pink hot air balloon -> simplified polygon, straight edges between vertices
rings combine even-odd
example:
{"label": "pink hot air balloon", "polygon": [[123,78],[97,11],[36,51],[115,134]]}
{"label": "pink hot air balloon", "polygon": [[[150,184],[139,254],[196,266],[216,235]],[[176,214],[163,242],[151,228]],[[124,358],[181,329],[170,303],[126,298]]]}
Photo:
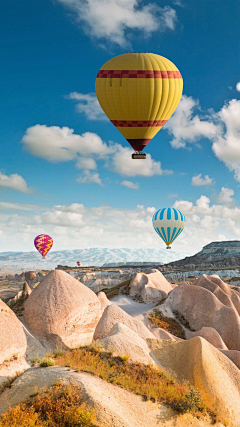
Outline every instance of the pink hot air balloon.
{"label": "pink hot air balloon", "polygon": [[77,264],[80,268],[81,265],[81,262],[78,261]]}
{"label": "pink hot air balloon", "polygon": [[52,247],[53,245],[53,240],[50,236],[45,234],[41,234],[36,237],[34,241],[34,244],[36,248],[44,258]]}

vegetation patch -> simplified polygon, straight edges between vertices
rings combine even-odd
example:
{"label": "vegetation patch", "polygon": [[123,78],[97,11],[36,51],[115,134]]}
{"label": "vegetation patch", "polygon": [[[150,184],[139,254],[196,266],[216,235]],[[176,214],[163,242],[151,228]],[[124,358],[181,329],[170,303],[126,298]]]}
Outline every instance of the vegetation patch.
{"label": "vegetation patch", "polygon": [[96,419],[94,410],[89,407],[84,403],[77,386],[72,385],[68,386],[63,386],[60,382],[54,386],[39,393],[13,408],[11,408],[4,414],[0,418],[0,427],[96,427]]}
{"label": "vegetation patch", "polygon": [[163,370],[157,369],[138,363],[132,363],[128,361],[128,355],[114,357],[112,352],[103,351],[102,347],[94,346],[84,347],[67,351],[64,355],[56,357],[56,364],[62,366],[79,371],[87,372],[95,375],[111,383],[122,387],[139,395],[143,396],[144,400],[150,400],[154,402],[160,402],[168,404],[179,412],[184,413],[189,412],[200,417],[203,413],[211,415],[212,420],[214,420],[214,415],[207,403],[203,399],[201,393],[188,385],[179,383],[178,381],[169,377]]}
{"label": "vegetation patch", "polygon": [[185,336],[185,332],[181,325],[175,319],[169,318],[163,315],[159,310],[155,309],[149,313],[149,319],[152,323],[154,327],[163,329],[177,337],[184,339],[186,338]]}
{"label": "vegetation patch", "polygon": [[179,322],[185,327],[191,331],[195,332],[195,330],[191,328],[190,324],[189,323],[184,317],[184,316],[180,314],[177,310],[173,310],[173,313]]}

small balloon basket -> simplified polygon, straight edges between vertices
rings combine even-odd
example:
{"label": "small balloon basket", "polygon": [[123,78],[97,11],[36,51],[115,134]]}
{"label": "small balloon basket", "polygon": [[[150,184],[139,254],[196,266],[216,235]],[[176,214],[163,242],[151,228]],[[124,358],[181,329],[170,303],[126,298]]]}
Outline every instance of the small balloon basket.
{"label": "small balloon basket", "polygon": [[169,246],[167,246],[166,249],[171,249],[171,247]]}
{"label": "small balloon basket", "polygon": [[146,159],[146,153],[138,152],[136,152],[132,154],[132,159]]}

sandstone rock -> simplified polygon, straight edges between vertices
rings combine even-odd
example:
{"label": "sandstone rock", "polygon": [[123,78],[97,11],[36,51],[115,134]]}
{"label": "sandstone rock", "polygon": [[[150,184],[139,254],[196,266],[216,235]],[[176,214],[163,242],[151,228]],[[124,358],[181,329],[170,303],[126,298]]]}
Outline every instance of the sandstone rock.
{"label": "sandstone rock", "polygon": [[27,348],[27,341],[26,336],[24,332],[24,328],[22,324],[11,309],[0,299],[0,390],[2,385],[7,379],[16,375],[16,372],[20,372],[30,367],[29,366],[25,359],[25,355]]}
{"label": "sandstone rock", "polygon": [[154,338],[153,334],[150,331],[141,321],[135,319],[115,304],[113,304],[107,307],[106,307],[101,318],[96,327],[94,335],[94,340],[102,339],[106,337],[110,334],[112,329],[116,323],[122,323],[135,332],[140,336],[144,338]]}
{"label": "sandstone rock", "polygon": [[101,306],[98,298],[91,290],[62,270],[56,270],[49,273],[38,285],[24,304],[24,319],[31,332],[37,336],[44,345],[47,343],[54,347],[59,346],[72,348],[91,343],[94,331],[101,314]]}
{"label": "sandstone rock", "polygon": [[172,290],[172,286],[162,274],[159,270],[155,270],[155,272],[149,274],[141,273],[137,273],[130,283],[130,296],[134,297],[138,295],[141,297],[144,302],[148,303],[154,301],[159,301],[167,297],[167,294]]}
{"label": "sandstone rock", "polygon": [[[98,424],[108,427],[145,427],[149,426],[154,427],[211,427],[209,423],[204,421],[199,420],[189,414],[180,415],[164,404],[157,404],[150,401],[143,401],[142,397],[121,388],[115,385],[108,383],[101,379],[86,373],[77,373],[66,368],[56,366],[47,368],[34,368],[30,369],[23,374],[13,383],[11,388],[4,391],[0,397],[0,413],[6,412],[10,404],[13,407],[31,396],[38,390],[49,388],[57,382],[61,382],[65,385],[74,384],[79,387],[81,393],[86,403],[94,407],[96,411]],[[220,423],[214,427],[223,427]]]}
{"label": "sandstone rock", "polygon": [[104,292],[101,292],[97,295],[101,305],[101,308],[102,312],[104,311],[106,307],[112,304],[110,300],[109,300]]}
{"label": "sandstone rock", "polygon": [[151,331],[155,337],[159,340],[165,340],[178,341],[182,341],[184,340],[180,338],[173,335],[169,332],[161,328],[152,328]]}
{"label": "sandstone rock", "polygon": [[162,368],[173,370],[180,381],[184,379],[188,381],[194,386],[201,390],[203,394],[212,404],[217,407],[217,411],[227,420],[229,426],[239,426],[240,414],[240,407],[239,403],[240,397],[240,372],[234,364],[218,350],[201,337],[195,337],[190,340],[169,344],[159,349],[152,351],[152,355]]}
{"label": "sandstone rock", "polygon": [[26,279],[30,281],[32,281],[36,279],[36,273],[31,271],[26,272],[24,274]]}
{"label": "sandstone rock", "polygon": [[207,276],[209,275],[204,274],[192,283],[196,286],[200,286],[205,288],[212,292],[223,304],[229,307],[235,307],[238,313],[239,315],[240,313],[240,298],[238,294],[235,290],[233,290],[225,283],[221,280],[219,276],[215,275]]}
{"label": "sandstone rock", "polygon": [[228,350],[227,347],[219,334],[214,328],[210,327],[203,327],[198,331],[194,332],[188,331],[184,332],[186,333],[186,339],[190,339],[194,337],[199,336],[205,339],[211,344],[215,347],[219,349]]}
{"label": "sandstone rock", "polygon": [[213,293],[203,287],[192,285],[180,285],[172,291],[165,303],[165,305],[178,312],[184,317],[194,331],[198,331],[203,327],[212,327],[218,332],[229,350],[240,350],[240,319],[235,309],[224,305],[219,300]]}
{"label": "sandstone rock", "polygon": [[234,350],[227,350],[221,349],[220,351],[226,356],[240,369],[240,351]]}
{"label": "sandstone rock", "polygon": [[148,365],[156,365],[152,358],[149,355],[149,349],[146,341],[131,329],[121,323],[116,323],[112,330],[108,336],[102,339],[97,342],[98,344],[102,345],[105,350],[114,350],[113,355],[118,356],[129,354],[131,362],[142,363]]}
{"label": "sandstone rock", "polygon": [[19,320],[11,309],[0,299],[0,364],[7,360],[11,359],[15,355],[22,356],[25,354],[27,347],[27,342],[22,323]]}

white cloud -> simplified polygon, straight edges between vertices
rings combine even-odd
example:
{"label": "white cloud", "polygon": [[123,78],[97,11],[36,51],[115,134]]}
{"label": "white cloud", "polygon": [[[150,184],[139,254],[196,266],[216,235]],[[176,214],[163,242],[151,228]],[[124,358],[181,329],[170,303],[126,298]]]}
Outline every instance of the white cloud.
{"label": "white cloud", "polygon": [[220,111],[217,115],[218,119],[222,124],[223,128],[222,132],[218,134],[213,143],[212,149],[216,156],[227,165],[229,169],[235,171],[235,179],[240,182],[240,100],[233,99],[224,105]]}
{"label": "white cloud", "polygon": [[203,177],[202,178],[202,174],[199,174],[199,175],[192,177],[191,185],[192,184],[194,186],[210,186],[214,185],[214,179],[209,177],[210,176],[206,175]]}
{"label": "white cloud", "polygon": [[225,204],[229,204],[233,203],[233,201],[232,196],[234,195],[234,191],[235,190],[223,187],[222,186],[221,191],[217,197],[217,201],[220,203]]}
{"label": "white cloud", "polygon": [[120,183],[122,184],[120,185],[125,186],[131,189],[135,189],[135,190],[139,189],[139,185],[138,183],[134,183],[131,181],[125,180]]}
{"label": "white cloud", "polygon": [[187,142],[191,143],[195,142],[201,138],[206,138],[211,139],[218,134],[219,130],[219,126],[212,123],[210,118],[202,118],[198,115],[194,115],[195,109],[200,109],[198,101],[194,100],[192,97],[188,97],[184,94],[174,114],[165,125],[163,129],[168,129],[170,133],[174,135],[174,139],[170,142],[173,148],[185,147]]}
{"label": "white cloud", "polygon": [[[88,208],[81,204],[74,203],[69,206],[59,205],[43,209],[40,205],[35,216],[31,212],[25,211],[20,212],[15,211],[14,214],[0,212],[0,228],[3,232],[0,241],[0,250],[33,250],[33,236],[44,232],[54,237],[54,249],[71,249],[87,247],[126,247],[135,248],[153,247],[164,248],[164,244],[154,231],[152,225],[152,216],[156,209],[162,206],[148,207],[140,205],[132,209],[107,206],[100,206]],[[186,226],[183,233],[174,243],[173,248],[194,253],[204,245],[212,241],[240,238],[240,207],[224,204],[212,204],[209,198],[203,195],[194,202],[186,200],[177,200],[173,206],[181,210],[186,216]]]}
{"label": "white cloud", "polygon": [[27,187],[27,184],[23,177],[17,174],[12,174],[8,176],[0,172],[0,187],[10,188],[24,193],[32,193],[32,191],[31,189]]}
{"label": "white cloud", "polygon": [[240,92],[240,82],[238,82],[236,86],[236,90]]}
{"label": "white cloud", "polygon": [[121,46],[126,45],[127,32],[130,30],[138,30],[146,34],[150,34],[157,30],[163,31],[168,30],[174,30],[177,19],[176,11],[168,6],[161,8],[155,3],[149,3],[142,6],[140,0],[59,0],[57,1],[69,8],[73,13],[76,20],[81,24],[81,28],[92,38],[105,39],[110,43],[115,43]]}
{"label": "white cloud", "polygon": [[101,186],[103,186],[103,184],[101,178],[100,178],[98,173],[91,173],[90,171],[86,170],[85,170],[82,176],[79,177],[76,181],[79,183],[95,183]]}
{"label": "white cloud", "polygon": [[160,161],[156,161],[152,158],[150,154],[147,154],[146,159],[137,159],[133,160],[131,156],[132,154],[132,150],[128,148],[122,146],[118,144],[116,152],[114,153],[112,161],[115,172],[119,173],[123,175],[131,176],[135,176],[139,175],[143,176],[164,175],[168,175],[174,172],[167,170],[163,170]]}
{"label": "white cloud", "polygon": [[92,170],[97,168],[97,165],[94,159],[90,157],[79,157],[77,160],[76,167],[79,169],[85,169]]}
{"label": "white cloud", "polygon": [[74,134],[74,130],[67,127],[63,127],[53,126],[49,127],[45,125],[38,125],[28,128],[22,139],[25,149],[34,155],[53,162],[57,162],[75,160],[81,155],[87,157],[92,154],[100,156],[104,156],[111,152],[111,148],[107,146],[97,134],[89,132],[87,132],[81,135]]}
{"label": "white cloud", "polygon": [[28,204],[14,203],[8,202],[4,202],[0,201],[0,208],[2,209],[6,209],[6,210],[10,209],[24,211],[31,211],[39,209],[39,207],[38,205]]}
{"label": "white cloud", "polygon": [[103,160],[106,168],[123,175],[130,176],[140,176],[167,175],[174,172],[162,169],[161,162],[153,160],[148,153],[145,160],[132,160],[132,150],[117,143],[112,143],[106,144],[97,134],[88,132],[81,135],[74,134],[74,130],[67,127],[61,128],[57,126],[36,125],[27,129],[22,141],[25,148],[32,154],[52,162],[75,161],[77,168],[85,170],[84,174],[77,180],[82,183],[93,182],[103,185],[97,173],[91,174],[89,171],[97,168],[96,160]]}
{"label": "white cloud", "polygon": [[73,92],[66,96],[67,100],[68,99],[77,101],[76,108],[76,110],[80,113],[84,113],[86,117],[90,120],[108,120],[99,103],[95,93],[92,93],[84,94],[76,92]]}

